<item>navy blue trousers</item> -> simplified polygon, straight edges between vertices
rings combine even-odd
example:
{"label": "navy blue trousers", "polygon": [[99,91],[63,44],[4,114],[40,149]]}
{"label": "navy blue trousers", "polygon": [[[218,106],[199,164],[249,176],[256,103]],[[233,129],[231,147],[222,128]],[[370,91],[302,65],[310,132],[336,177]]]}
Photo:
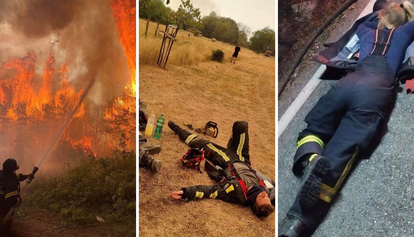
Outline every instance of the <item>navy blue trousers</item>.
{"label": "navy blue trousers", "polygon": [[349,172],[358,154],[366,148],[375,134],[380,123],[390,114],[395,93],[394,84],[394,76],[384,58],[380,56],[367,56],[354,71],[338,81],[327,94],[323,96],[305,118],[307,126],[298,136],[298,148],[294,158],[293,172],[298,176],[303,172],[302,161],[309,158],[310,154],[318,154],[327,157],[331,164],[331,169],[327,176],[322,180],[322,187],[330,196],[320,196],[320,206],[308,213],[303,213],[297,198],[287,214],[295,216],[311,227],[316,227],[326,214],[329,208],[329,204]]}

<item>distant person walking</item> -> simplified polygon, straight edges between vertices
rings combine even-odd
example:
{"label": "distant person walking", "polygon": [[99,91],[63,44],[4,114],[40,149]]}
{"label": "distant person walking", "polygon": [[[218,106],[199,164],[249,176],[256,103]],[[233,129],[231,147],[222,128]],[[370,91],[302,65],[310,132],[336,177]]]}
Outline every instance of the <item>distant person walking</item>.
{"label": "distant person walking", "polygon": [[241,50],[240,43],[238,43],[238,44],[235,48],[235,50],[232,56],[232,58],[231,62],[235,63],[236,59],[238,56],[238,55]]}

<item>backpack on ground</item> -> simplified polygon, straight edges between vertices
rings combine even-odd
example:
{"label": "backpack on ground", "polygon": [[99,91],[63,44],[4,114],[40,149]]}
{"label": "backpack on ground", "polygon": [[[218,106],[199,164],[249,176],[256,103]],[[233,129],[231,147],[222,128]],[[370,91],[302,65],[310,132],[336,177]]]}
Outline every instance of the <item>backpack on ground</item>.
{"label": "backpack on ground", "polygon": [[187,152],[181,159],[182,162],[185,167],[190,168],[195,168],[202,173],[200,167],[201,162],[204,160],[204,151],[201,150],[197,148],[192,148],[187,151]]}

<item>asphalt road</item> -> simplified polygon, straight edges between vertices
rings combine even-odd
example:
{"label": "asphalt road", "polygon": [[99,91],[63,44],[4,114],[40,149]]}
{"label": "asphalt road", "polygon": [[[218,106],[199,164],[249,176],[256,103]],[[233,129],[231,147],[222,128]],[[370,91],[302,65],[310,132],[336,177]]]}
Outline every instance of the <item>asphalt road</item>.
{"label": "asphalt road", "polygon": [[[371,156],[362,157],[336,199],[328,215],[313,236],[319,237],[348,236],[414,236],[414,220],[413,216],[414,190],[414,95],[408,95],[402,92],[397,95],[396,104],[389,121],[387,131]],[[300,180],[295,177],[291,171],[296,143],[297,135],[306,125],[303,119],[320,97],[326,93],[335,81],[322,81],[289,125],[283,134],[278,139],[278,218],[279,222],[284,218],[298,191]],[[311,77],[302,77],[279,98],[279,118]],[[344,21],[344,27],[349,28],[358,14],[354,16],[349,15]],[[355,10],[361,12],[368,0],[360,0]],[[338,38],[343,30],[339,29],[331,38]],[[309,72],[317,70],[310,67]]]}

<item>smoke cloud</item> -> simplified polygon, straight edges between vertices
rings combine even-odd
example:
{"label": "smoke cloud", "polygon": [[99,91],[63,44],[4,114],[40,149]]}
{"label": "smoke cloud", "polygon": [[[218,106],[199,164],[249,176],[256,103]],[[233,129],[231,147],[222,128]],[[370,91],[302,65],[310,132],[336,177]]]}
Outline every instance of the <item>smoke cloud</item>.
{"label": "smoke cloud", "polygon": [[[69,61],[68,72],[68,80],[78,90],[83,88],[95,77],[96,82],[88,96],[89,100],[99,103],[103,103],[119,95],[120,91],[129,81],[129,74],[127,62],[123,48],[118,37],[118,33],[109,0],[89,0],[85,1],[77,0],[34,0],[30,1],[22,0],[15,0],[11,1],[0,1],[0,65],[10,57],[23,57],[29,51],[33,51],[37,57],[36,73],[41,75],[44,68],[45,61],[51,49],[53,50],[56,62],[55,67],[55,75],[63,63]],[[0,70],[0,77],[6,74]]]}

